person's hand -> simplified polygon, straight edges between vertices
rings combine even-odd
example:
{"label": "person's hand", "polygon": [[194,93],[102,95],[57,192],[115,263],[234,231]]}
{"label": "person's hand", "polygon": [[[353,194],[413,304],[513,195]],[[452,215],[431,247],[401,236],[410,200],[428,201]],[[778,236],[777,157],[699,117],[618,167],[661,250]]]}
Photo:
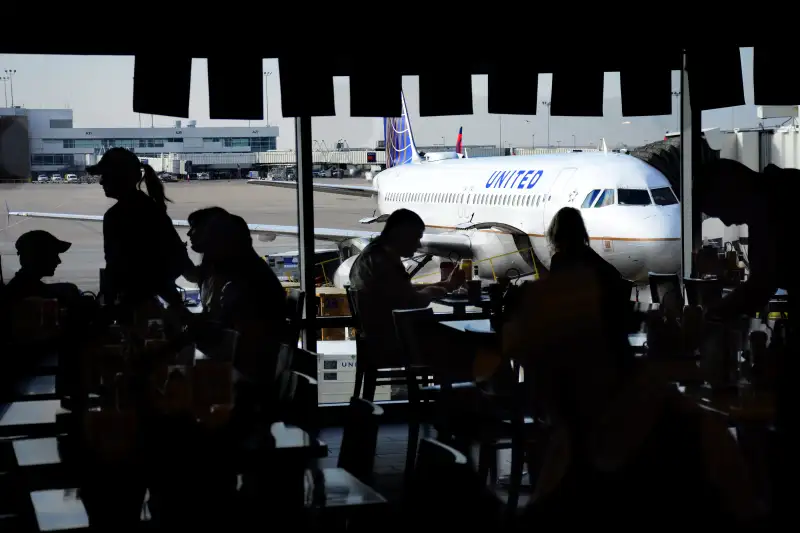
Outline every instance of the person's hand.
{"label": "person's hand", "polygon": [[421,293],[427,296],[432,299],[441,298],[447,295],[448,291],[446,287],[439,285],[429,285],[420,290],[420,294]]}
{"label": "person's hand", "polygon": [[451,272],[446,283],[446,287],[448,291],[454,290],[460,287],[464,284],[466,280],[466,276],[464,271],[460,268],[454,268]]}

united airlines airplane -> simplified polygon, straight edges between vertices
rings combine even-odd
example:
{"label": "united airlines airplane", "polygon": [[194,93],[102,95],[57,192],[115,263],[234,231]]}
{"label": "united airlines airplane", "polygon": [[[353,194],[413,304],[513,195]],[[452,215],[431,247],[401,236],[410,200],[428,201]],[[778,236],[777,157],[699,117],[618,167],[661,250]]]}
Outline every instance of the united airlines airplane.
{"label": "united airlines airplane", "polygon": [[[429,261],[432,257],[467,258],[479,261],[479,277],[489,279],[508,271],[523,276],[549,266],[551,254],[545,235],[553,216],[561,207],[570,206],[580,210],[586,223],[593,248],[631,281],[646,282],[648,272],[679,272],[681,255],[679,202],[664,174],[644,161],[630,155],[603,152],[504,157],[469,158],[459,152],[421,155],[417,150],[403,97],[403,112],[400,118],[385,119],[387,169],[377,174],[369,187],[314,183],[315,192],[372,197],[376,199],[377,215],[360,221],[365,224],[382,222],[397,208],[410,208],[422,217],[428,228],[421,241],[420,254]],[[343,261],[333,278],[337,287],[347,283],[350,268],[357,255],[379,232],[315,228],[315,239],[337,243]],[[262,241],[274,240],[278,236],[298,236],[297,226],[250,224],[250,230]],[[102,216],[57,213],[9,212],[10,215],[85,221],[102,221]],[[294,182],[251,180],[252,184],[277,187],[296,187]],[[187,227],[185,220],[173,220],[174,226]]]}

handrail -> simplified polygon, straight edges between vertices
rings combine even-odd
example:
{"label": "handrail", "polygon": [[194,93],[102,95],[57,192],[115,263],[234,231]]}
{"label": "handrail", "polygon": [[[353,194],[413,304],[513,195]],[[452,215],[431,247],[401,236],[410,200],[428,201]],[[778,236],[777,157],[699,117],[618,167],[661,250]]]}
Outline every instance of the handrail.
{"label": "handrail", "polygon": [[[497,274],[494,268],[494,260],[518,253],[521,254],[525,252],[529,252],[534,266],[534,279],[539,279],[539,274],[533,247],[512,251],[486,258],[473,260],[473,264],[478,264],[489,261],[494,281],[497,281]],[[412,281],[428,277],[439,275],[439,271],[413,277]]]}

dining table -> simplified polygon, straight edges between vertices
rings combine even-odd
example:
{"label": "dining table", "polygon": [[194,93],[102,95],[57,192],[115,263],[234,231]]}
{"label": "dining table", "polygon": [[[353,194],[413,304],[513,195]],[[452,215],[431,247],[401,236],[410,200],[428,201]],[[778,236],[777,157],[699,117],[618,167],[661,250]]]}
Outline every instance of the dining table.
{"label": "dining table", "polygon": [[[482,318],[480,319],[456,320],[440,322],[442,325],[462,332],[479,333],[490,335],[496,334],[489,318]],[[647,334],[642,332],[636,332],[628,335],[629,342],[635,349],[644,347],[647,340]],[[636,350],[638,352],[643,350]]]}

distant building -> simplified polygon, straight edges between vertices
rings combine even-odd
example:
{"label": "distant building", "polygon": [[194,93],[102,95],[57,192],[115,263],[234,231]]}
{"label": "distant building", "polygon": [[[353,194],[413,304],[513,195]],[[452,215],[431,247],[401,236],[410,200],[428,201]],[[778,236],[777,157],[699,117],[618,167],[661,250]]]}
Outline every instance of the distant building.
{"label": "distant building", "polygon": [[[83,171],[87,165],[92,164],[110,147],[123,147],[132,150],[141,158],[180,160],[187,161],[209,159],[209,155],[244,154],[275,151],[277,147],[278,128],[261,126],[245,127],[196,127],[196,121],[176,121],[173,127],[111,128],[73,128],[73,111],[69,109],[44,109],[0,108],[0,116],[27,117],[30,154],[30,174],[54,172]],[[225,164],[217,165],[216,170],[237,170],[248,168],[247,159],[257,161],[255,157],[239,157],[227,169]],[[194,171],[206,170],[200,165],[194,164]]]}

